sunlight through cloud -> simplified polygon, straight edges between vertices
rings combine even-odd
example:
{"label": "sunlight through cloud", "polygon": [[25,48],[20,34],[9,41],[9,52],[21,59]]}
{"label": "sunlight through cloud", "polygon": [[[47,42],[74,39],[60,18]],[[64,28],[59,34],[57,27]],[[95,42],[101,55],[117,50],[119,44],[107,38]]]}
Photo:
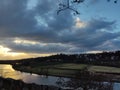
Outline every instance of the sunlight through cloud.
{"label": "sunlight through cloud", "polygon": [[38,42],[26,40],[20,39],[19,40],[18,38],[13,41],[13,42],[17,44],[34,44],[32,45],[37,44],[38,44]]}
{"label": "sunlight through cloud", "polygon": [[80,20],[81,19],[77,17],[75,20],[75,27],[78,28],[82,28],[86,27],[86,23]]}

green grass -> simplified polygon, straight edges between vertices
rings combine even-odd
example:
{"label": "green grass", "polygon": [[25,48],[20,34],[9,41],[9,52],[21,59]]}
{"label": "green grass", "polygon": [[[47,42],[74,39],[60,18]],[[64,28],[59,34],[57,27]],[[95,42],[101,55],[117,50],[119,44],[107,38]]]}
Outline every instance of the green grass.
{"label": "green grass", "polygon": [[40,65],[42,64],[38,64],[30,67],[33,68],[39,68],[37,69],[46,68],[52,68],[56,69],[54,68],[61,69],[71,69],[80,70],[88,66],[84,64],[80,64],[68,63],[61,63],[59,64],[51,64],[45,65],[47,64],[43,65],[45,64]]}
{"label": "green grass", "polygon": [[54,65],[53,67],[57,68],[68,69],[75,69],[79,70],[84,68],[88,65],[82,64],[74,64],[68,63],[70,64],[64,64]]}
{"label": "green grass", "polygon": [[77,73],[75,72],[80,72],[78,71],[82,70],[87,67],[88,69],[88,71],[96,72],[100,72],[113,73],[120,73],[120,68],[111,67],[103,66],[98,66],[92,65],[82,64],[68,63],[58,63],[54,64],[52,63],[48,64],[47,62],[47,64],[41,63],[43,64],[39,64],[32,66],[19,66],[15,69],[22,71],[34,73],[39,74],[45,74],[47,73],[49,75],[64,76],[73,76]]}
{"label": "green grass", "polygon": [[114,73],[120,73],[120,68],[113,67],[101,66],[91,66],[89,69],[89,71],[99,72],[103,72]]}
{"label": "green grass", "polygon": [[[82,64],[75,64],[69,63],[65,64],[67,63],[63,63],[61,64],[47,65],[43,66],[45,65],[39,66],[37,66],[32,69],[34,69],[33,72],[36,71],[41,72],[41,69],[43,69],[43,71],[47,71],[48,73],[48,74],[53,75],[51,74],[57,75],[55,74],[59,75],[57,74],[62,75],[72,75],[76,73],[76,70],[81,70],[87,66],[88,65]],[[49,70],[47,70],[47,69],[48,69]]]}
{"label": "green grass", "polygon": [[15,68],[15,69],[25,72],[27,72],[39,74],[46,74],[47,73],[49,75],[64,76],[70,76],[70,77],[74,75],[75,75],[75,73],[79,71],[80,70],[81,70],[87,66],[88,65],[83,64],[79,64],[69,63],[62,63],[58,64],[59,63],[55,64],[44,64],[46,65],[42,64],[43,65],[39,64],[32,66],[19,66]]}

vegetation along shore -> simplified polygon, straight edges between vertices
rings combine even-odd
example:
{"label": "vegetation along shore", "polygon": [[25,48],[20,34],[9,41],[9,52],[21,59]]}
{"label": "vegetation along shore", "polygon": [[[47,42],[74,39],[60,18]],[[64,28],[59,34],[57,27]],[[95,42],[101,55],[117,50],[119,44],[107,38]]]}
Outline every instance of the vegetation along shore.
{"label": "vegetation along shore", "polygon": [[25,72],[34,73],[42,75],[62,76],[65,77],[77,77],[86,73],[92,75],[105,75],[103,76],[110,75],[108,76],[115,75],[111,79],[120,81],[119,80],[120,76],[120,51],[117,51],[113,52],[106,52],[94,54],[77,54],[71,55],[61,54],[45,57],[34,58],[22,60],[21,62],[13,64],[13,68],[20,71]]}

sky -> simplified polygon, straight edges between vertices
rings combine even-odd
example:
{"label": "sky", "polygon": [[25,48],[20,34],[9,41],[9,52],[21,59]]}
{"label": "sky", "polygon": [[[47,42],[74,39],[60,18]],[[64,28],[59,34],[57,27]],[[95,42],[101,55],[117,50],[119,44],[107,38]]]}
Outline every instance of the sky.
{"label": "sky", "polygon": [[119,50],[120,48],[120,14],[119,10],[120,6],[120,0],[116,5],[113,1],[107,2],[107,0],[85,0],[85,2],[70,7],[74,8],[79,11],[80,15],[75,15],[73,14],[74,12],[70,10],[66,10],[62,11],[57,16],[58,4],[61,3],[66,3],[65,0],[0,0],[0,60],[12,60],[25,58],[29,58],[45,56],[62,53],[69,54],[91,53],[96,53],[104,51],[112,51]]}

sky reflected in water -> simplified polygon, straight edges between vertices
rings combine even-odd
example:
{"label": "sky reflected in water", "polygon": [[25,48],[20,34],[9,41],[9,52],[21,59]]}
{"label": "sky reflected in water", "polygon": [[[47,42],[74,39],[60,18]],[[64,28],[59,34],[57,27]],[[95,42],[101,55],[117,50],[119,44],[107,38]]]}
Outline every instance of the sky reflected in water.
{"label": "sky reflected in water", "polygon": [[5,78],[12,78],[17,80],[18,79],[22,80],[27,83],[33,83],[47,85],[55,85],[56,81],[58,77],[54,77],[50,76],[47,77],[42,75],[33,74],[27,73],[16,71],[13,69],[11,65],[6,65],[2,64],[4,65],[0,65],[0,76],[4,77]]}
{"label": "sky reflected in water", "polygon": [[[12,78],[18,80],[19,79],[27,83],[35,83],[41,85],[51,85],[58,86],[56,82],[57,82],[58,79],[59,81],[60,77],[48,76],[39,75],[35,74],[26,73],[17,71],[14,70],[11,65],[2,64],[2,66],[0,63],[0,76],[4,77],[5,78]],[[113,83],[113,90],[119,90],[120,86],[120,83]],[[65,78],[60,78],[63,79],[66,81],[69,81],[71,79]]]}

